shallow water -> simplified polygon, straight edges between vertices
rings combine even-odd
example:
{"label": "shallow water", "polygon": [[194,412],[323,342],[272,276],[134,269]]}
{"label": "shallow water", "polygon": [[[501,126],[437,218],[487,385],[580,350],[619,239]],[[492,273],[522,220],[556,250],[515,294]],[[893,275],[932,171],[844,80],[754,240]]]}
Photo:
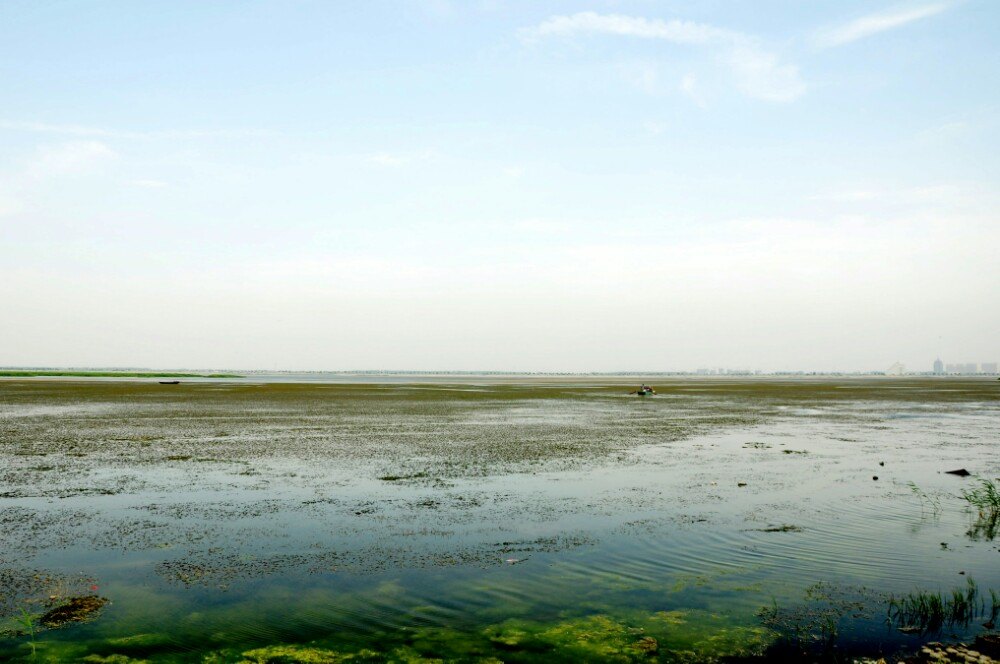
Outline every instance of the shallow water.
{"label": "shallow water", "polygon": [[[0,380],[0,618],[0,658],[31,659],[30,638],[11,621],[22,607],[35,614],[73,594],[98,594],[112,601],[90,622],[37,631],[37,658],[67,661],[120,655],[156,661],[407,661],[433,657],[465,661],[706,661],[736,657],[809,658],[898,652],[931,640],[972,638],[990,616],[990,589],[1000,592],[1000,539],[957,494],[976,482],[941,472],[963,466],[982,478],[1000,478],[1000,382],[984,380],[679,380],[658,382],[656,398],[629,397],[627,385],[568,380],[493,383],[472,378],[455,384],[307,384],[193,381],[166,387],[151,381]],[[889,594],[964,589],[969,578],[977,584],[979,606],[973,619],[916,632],[887,619]]]}

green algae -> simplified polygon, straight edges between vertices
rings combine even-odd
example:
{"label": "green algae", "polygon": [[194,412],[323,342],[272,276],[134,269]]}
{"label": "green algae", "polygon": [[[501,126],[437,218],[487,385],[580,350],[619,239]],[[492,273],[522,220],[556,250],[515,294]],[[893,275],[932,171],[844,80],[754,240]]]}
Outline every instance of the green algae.
{"label": "green algae", "polygon": [[358,664],[379,662],[386,661],[373,651],[365,650],[354,653],[342,653],[324,648],[290,645],[278,645],[249,650],[242,653],[242,664],[339,664],[347,662],[353,662]]}
{"label": "green algae", "polygon": [[[737,623],[729,616],[698,610],[671,610],[650,613],[596,614],[560,618],[548,621],[513,618],[478,629],[423,626],[407,628],[373,637],[371,643],[339,644],[327,639],[306,643],[282,643],[246,648],[230,647],[202,652],[197,657],[206,664],[238,663],[249,664],[430,664],[438,662],[476,662],[480,664],[497,664],[501,662],[715,662],[734,657],[760,656],[777,636],[765,627]],[[172,653],[165,635],[149,633],[78,643],[56,643],[40,645],[42,661],[80,661],[98,664],[131,664],[141,662],[193,661],[196,652]]]}

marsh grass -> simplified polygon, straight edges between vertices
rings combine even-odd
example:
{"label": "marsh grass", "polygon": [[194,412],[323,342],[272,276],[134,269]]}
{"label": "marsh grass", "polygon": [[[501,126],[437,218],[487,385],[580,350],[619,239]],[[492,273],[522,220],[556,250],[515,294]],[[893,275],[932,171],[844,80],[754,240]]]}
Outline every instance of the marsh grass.
{"label": "marsh grass", "polygon": [[991,603],[990,611],[986,612],[986,602],[980,596],[977,584],[970,577],[964,589],[956,588],[949,593],[918,591],[899,597],[891,596],[888,603],[888,621],[900,628],[918,629],[922,633],[938,632],[945,626],[961,625],[966,627],[977,617],[988,616],[990,621],[994,621],[1000,610],[1000,598],[994,590],[990,589]]}

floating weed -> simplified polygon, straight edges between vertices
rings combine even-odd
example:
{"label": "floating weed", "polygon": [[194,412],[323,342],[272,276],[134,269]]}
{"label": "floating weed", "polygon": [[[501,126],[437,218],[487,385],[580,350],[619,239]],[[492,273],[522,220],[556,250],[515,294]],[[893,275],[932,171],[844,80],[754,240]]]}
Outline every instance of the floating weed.
{"label": "floating weed", "polygon": [[803,529],[799,526],[790,524],[786,524],[778,526],[769,526],[762,529],[758,529],[759,532],[779,532],[783,533],[790,532],[802,532]]}
{"label": "floating weed", "polygon": [[408,480],[428,478],[429,476],[427,472],[418,472],[418,473],[407,475],[387,475],[379,477],[378,479],[388,482],[394,482]]}
{"label": "floating weed", "polygon": [[758,609],[757,616],[761,623],[779,635],[767,653],[768,661],[780,661],[787,659],[798,661],[839,661],[837,651],[843,620],[867,619],[875,616],[875,606],[885,599],[877,591],[861,586],[847,586],[825,582],[819,582],[805,589],[804,596],[805,602],[782,607],[774,597],[770,604]]}

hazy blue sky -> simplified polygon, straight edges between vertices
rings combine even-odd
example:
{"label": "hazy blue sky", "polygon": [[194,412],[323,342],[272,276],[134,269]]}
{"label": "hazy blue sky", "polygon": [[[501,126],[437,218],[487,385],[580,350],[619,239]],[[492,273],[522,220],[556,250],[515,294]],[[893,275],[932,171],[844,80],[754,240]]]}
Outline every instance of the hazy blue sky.
{"label": "hazy blue sky", "polygon": [[1000,3],[989,0],[895,2],[730,0],[672,1],[183,2],[2,1],[0,17],[0,365],[572,370],[745,368],[882,369],[897,360],[925,370],[938,353],[948,362],[1000,360]]}

